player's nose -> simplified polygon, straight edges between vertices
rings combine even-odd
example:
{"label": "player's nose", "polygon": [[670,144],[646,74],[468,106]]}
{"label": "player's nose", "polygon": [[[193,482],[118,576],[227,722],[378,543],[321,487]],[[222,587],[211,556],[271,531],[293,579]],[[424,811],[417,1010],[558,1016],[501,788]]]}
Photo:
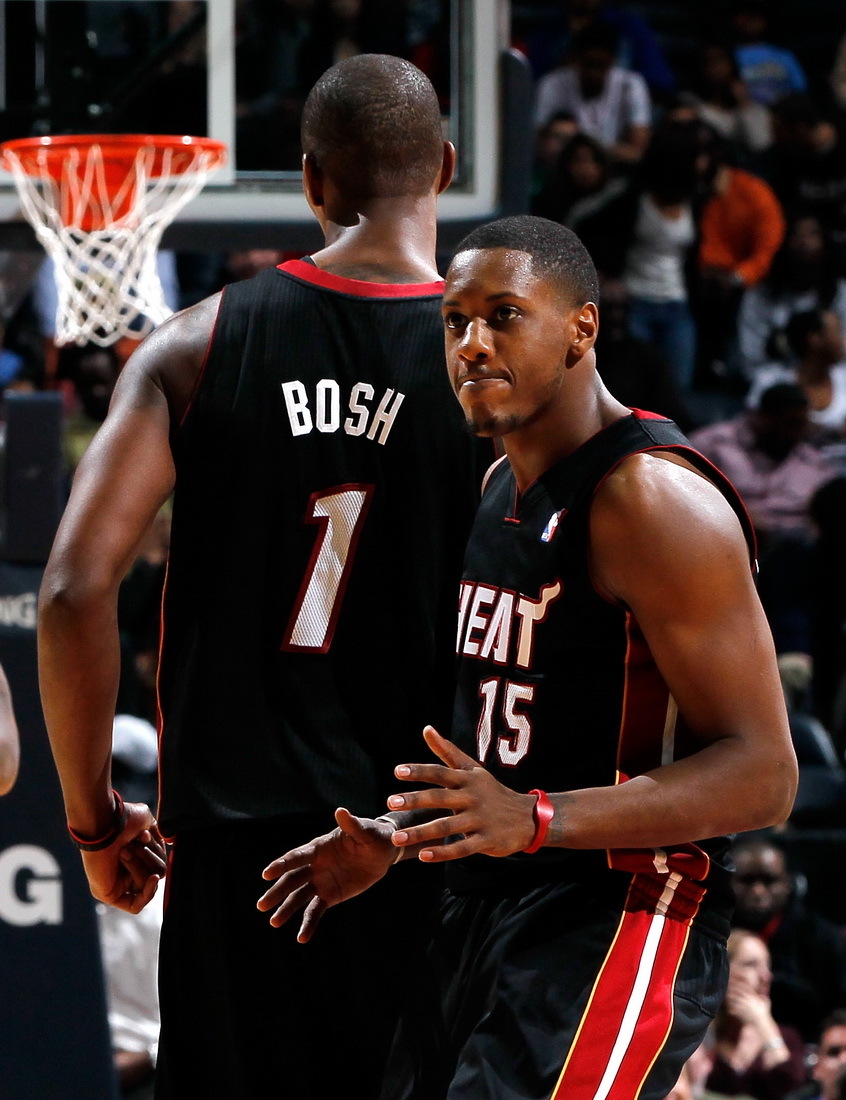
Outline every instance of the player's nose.
{"label": "player's nose", "polygon": [[490,330],[482,319],[474,319],[468,323],[457,349],[458,354],[465,362],[486,362],[493,356],[494,350]]}

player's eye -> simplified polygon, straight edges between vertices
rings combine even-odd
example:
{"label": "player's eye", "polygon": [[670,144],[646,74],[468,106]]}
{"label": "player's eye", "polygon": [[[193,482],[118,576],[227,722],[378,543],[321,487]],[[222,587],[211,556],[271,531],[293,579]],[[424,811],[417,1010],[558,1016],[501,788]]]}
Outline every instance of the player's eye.
{"label": "player's eye", "polygon": [[457,329],[463,326],[466,322],[464,316],[456,312],[449,312],[444,315],[444,323],[447,329]]}
{"label": "player's eye", "polygon": [[504,322],[512,320],[520,315],[519,310],[515,307],[511,305],[502,305],[497,307],[494,313],[495,320],[499,322]]}

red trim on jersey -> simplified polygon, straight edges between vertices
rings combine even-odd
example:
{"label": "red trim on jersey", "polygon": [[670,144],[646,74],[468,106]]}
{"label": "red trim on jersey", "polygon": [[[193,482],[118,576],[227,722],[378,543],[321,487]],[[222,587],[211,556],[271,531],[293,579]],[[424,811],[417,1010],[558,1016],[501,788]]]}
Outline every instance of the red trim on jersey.
{"label": "red trim on jersey", "polygon": [[690,920],[668,917],[663,912],[674,891],[667,876],[645,876],[663,881],[663,902],[648,909],[635,896],[639,876],[635,876],[618,929],[600,970],[557,1083],[549,1100],[637,1100],[649,1071],[667,1041],[673,1023],[673,994],[678,970],[689,938]]}
{"label": "red trim on jersey", "polygon": [[670,697],[669,689],[656,666],[648,645],[634,616],[628,611],[626,617],[627,646],[624,664],[624,685],[616,765],[617,769],[629,776],[640,774],[662,765],[662,739]]}
{"label": "red trim on jersey", "polygon": [[481,487],[480,495],[483,496],[487,489],[490,478],[494,472],[502,463],[506,461],[507,455],[503,455],[498,458],[489,466],[484,475]]}
{"label": "red trim on jersey", "polygon": [[293,259],[277,266],[279,270],[302,280],[331,290],[365,298],[402,298],[439,296],[443,294],[444,284],[443,279],[430,283],[412,284],[400,284],[378,283],[352,279],[334,274],[301,259]]}
{"label": "red trim on jersey", "polygon": [[[669,689],[655,663],[647,643],[633,615],[627,611],[626,618],[627,648],[624,663],[624,683],[617,751],[617,784],[662,765],[665,729],[669,718],[675,725],[676,717]],[[608,866],[613,869],[634,872],[657,870],[667,872],[676,871],[698,881],[704,880],[710,868],[710,857],[694,843],[671,848],[611,849],[607,851]]]}
{"label": "red trim on jersey", "polygon": [[178,425],[178,429],[182,428],[192,408],[205,374],[211,353],[211,349],[219,318],[225,287],[221,292],[217,310],[212,328],[206,347],[202,363],[196,378],[185,409]]}
{"label": "red trim on jersey", "polygon": [[657,420],[667,420],[668,418],[664,415],[636,408],[630,408],[630,411],[635,418],[641,420],[648,420],[652,419]]}
{"label": "red trim on jersey", "polygon": [[[160,679],[165,638],[165,597],[168,585],[170,559],[168,558],[165,565],[165,571],[160,608],[160,624],[157,665],[155,681],[156,715],[157,737],[159,762],[161,766],[161,750],[164,728],[164,720],[161,702]],[[160,813],[163,802],[162,769],[160,765],[157,774],[157,817]],[[168,842],[172,841],[172,837],[163,837]]]}

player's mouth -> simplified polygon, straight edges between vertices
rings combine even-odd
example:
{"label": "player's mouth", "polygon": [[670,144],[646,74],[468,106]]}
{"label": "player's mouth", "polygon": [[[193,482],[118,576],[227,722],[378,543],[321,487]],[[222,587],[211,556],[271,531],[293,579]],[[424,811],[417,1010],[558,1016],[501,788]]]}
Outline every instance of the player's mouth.
{"label": "player's mouth", "polygon": [[486,372],[469,372],[458,377],[456,381],[456,393],[467,389],[477,393],[493,387],[504,384],[509,384],[509,380],[505,375]]}

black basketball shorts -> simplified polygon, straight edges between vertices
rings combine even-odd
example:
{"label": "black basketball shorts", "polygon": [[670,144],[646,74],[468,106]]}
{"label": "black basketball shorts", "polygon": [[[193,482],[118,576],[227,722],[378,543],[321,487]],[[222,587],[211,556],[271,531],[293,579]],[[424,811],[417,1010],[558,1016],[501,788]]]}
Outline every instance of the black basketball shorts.
{"label": "black basketball shorts", "polygon": [[430,969],[436,987],[428,992],[427,1013],[419,1012],[416,1034],[401,1033],[394,1049],[383,1100],[665,1100],[687,1058],[699,1044],[724,995],[728,969],[725,951],[728,916],[703,910],[704,889],[680,876],[638,874],[625,877],[619,901],[588,883],[546,884],[516,896],[446,895]]}

